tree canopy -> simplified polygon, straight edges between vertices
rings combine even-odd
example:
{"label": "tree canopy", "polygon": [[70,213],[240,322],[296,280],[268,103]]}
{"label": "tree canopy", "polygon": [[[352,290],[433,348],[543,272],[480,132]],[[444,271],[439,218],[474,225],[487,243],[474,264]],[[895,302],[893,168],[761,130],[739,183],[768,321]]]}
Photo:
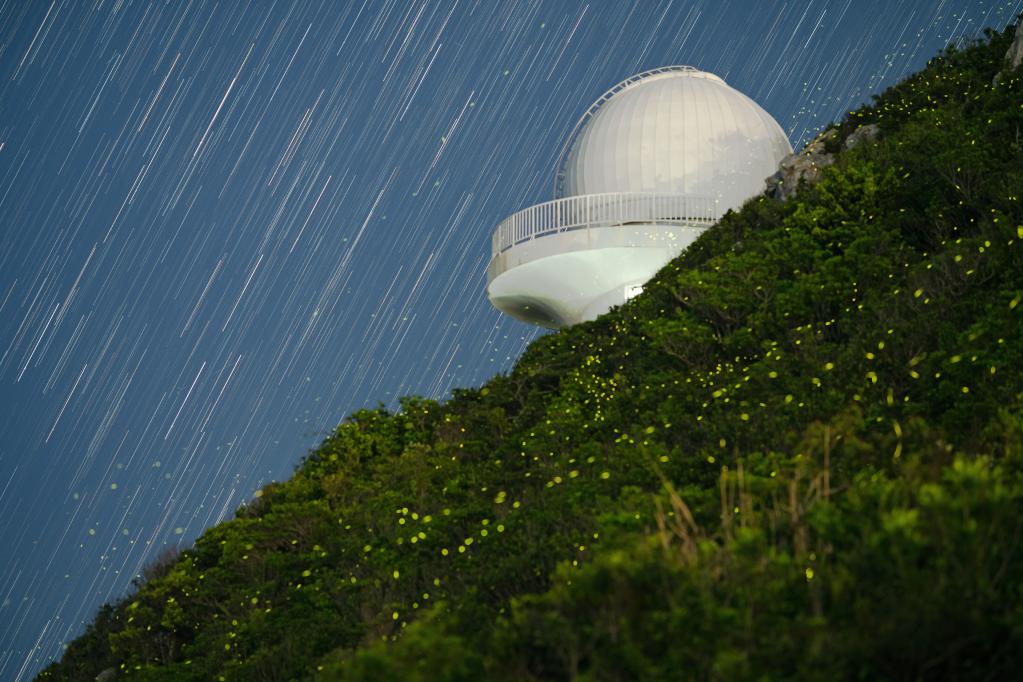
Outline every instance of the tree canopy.
{"label": "tree canopy", "polygon": [[[512,371],[440,403],[410,396],[396,414],[382,409],[357,411],[300,463],[290,481],[268,485],[231,520],[209,529],[191,547],[153,567],[132,594],[100,610],[91,625],[38,679],[90,680],[107,670],[120,680],[317,680],[1000,679],[1023,666],[1023,76],[1019,68],[1000,77],[1012,29],[958,49],[949,48],[918,72],[832,126],[836,162],[786,203],[760,197],[726,216],[652,280],[641,295],[596,321],[543,337],[529,347]],[[842,151],[842,141],[865,123],[879,126],[878,139]]]}

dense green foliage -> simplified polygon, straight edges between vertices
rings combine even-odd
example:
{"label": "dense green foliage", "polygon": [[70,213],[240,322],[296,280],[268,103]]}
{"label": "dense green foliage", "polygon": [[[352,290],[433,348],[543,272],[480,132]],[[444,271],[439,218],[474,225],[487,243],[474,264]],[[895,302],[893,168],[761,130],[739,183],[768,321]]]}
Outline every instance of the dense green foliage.
{"label": "dense green foliage", "polygon": [[880,139],[841,153],[819,181],[785,203],[759,198],[721,221],[625,306],[596,321],[538,339],[510,373],[441,403],[409,397],[398,414],[369,409],[354,414],[301,463],[290,481],[269,485],[232,520],[208,530],[191,549],[153,569],[134,594],[100,612],[92,626],[41,679],[90,679],[109,667],[120,677],[154,680],[265,680],[1004,679],[1023,666],[1023,377],[1023,74],[1018,70],[992,85],[1011,37],[1009,31],[940,57],[836,126],[836,145],[862,123],[878,123]]}

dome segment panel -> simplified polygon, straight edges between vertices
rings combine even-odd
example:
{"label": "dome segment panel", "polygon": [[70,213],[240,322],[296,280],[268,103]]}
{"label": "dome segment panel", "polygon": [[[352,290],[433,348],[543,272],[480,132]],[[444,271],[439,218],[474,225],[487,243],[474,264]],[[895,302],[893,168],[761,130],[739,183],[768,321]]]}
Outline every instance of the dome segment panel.
{"label": "dome segment panel", "polygon": [[718,198],[721,212],[736,207],[762,190],[764,178],[775,172],[778,163],[792,148],[779,125],[761,107],[711,74],[690,70],[672,70],[643,77],[626,86],[592,110],[567,153],[562,172],[562,189],[565,196],[622,192],[707,195]]}

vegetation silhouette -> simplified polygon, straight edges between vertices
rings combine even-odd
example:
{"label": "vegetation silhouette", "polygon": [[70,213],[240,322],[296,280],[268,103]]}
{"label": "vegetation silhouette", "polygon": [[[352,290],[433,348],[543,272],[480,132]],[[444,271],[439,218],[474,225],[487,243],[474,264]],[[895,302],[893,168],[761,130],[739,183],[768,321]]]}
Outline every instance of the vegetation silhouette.
{"label": "vegetation silhouette", "polygon": [[[1005,679],[1023,667],[1023,230],[1023,72],[1006,68],[1009,29],[959,49],[949,48],[925,67],[830,128],[835,162],[785,203],[764,196],[727,215],[649,283],[642,294],[606,317],[536,340],[510,372],[440,403],[410,396],[396,415],[379,408],[354,413],[301,462],[290,481],[268,485],[231,520],[210,529],[178,557],[167,556],[132,595],[106,607],[39,679],[318,680]],[[843,141],[866,123],[879,126],[876,138],[845,151]]]}

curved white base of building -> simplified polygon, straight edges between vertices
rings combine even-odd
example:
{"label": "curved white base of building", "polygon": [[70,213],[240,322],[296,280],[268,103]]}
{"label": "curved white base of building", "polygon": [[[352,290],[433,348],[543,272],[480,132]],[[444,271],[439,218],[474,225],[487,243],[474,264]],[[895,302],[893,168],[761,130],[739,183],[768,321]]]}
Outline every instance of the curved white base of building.
{"label": "curved white base of building", "polygon": [[528,240],[507,249],[493,257],[488,272],[488,296],[494,306],[521,321],[551,328],[562,328],[593,319],[634,296],[654,274],[693,242],[707,227],[651,224],[647,223],[577,229]]}

